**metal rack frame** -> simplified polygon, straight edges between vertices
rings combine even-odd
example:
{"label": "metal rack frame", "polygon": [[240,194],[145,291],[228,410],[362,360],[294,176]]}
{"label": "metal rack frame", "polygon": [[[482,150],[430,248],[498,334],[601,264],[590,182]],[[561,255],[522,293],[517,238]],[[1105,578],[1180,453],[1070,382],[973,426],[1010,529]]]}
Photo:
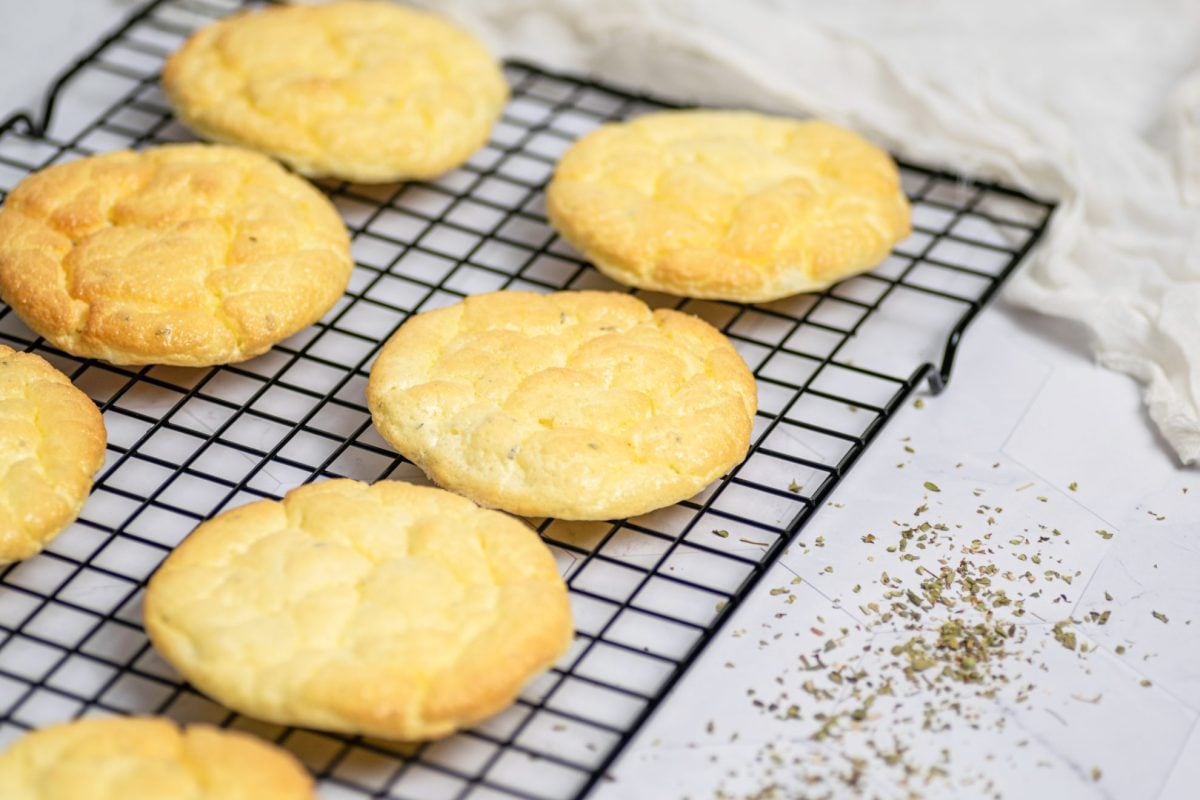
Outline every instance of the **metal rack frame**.
{"label": "metal rack frame", "polygon": [[[549,231],[540,194],[558,153],[587,128],[670,103],[522,63],[508,64],[514,96],[490,143],[463,168],[433,182],[371,187],[324,181],[321,185],[342,211],[355,242],[356,269],[348,293],[321,322],[248,363],[201,370],[121,367],[73,358],[45,344],[0,304],[0,341],[48,357],[96,400],[110,430],[109,457],[81,519],[38,557],[0,571],[0,736],[85,713],[159,713],[253,730],[295,751],[334,797],[582,797],[590,791],[759,580],[923,380],[937,393],[946,383],[964,331],[1042,234],[1054,206],[1009,189],[902,162],[905,185],[914,206],[915,233],[877,270],[813,295],[757,306],[698,301],[639,292],[648,302],[695,312],[722,328],[752,365],[763,397],[747,462],[691,501],[632,520],[588,524],[534,521],[568,576],[579,631],[571,653],[525,691],[517,705],[480,726],[439,743],[399,744],[267,726],[218,707],[195,692],[154,655],[141,629],[139,597],[152,569],[192,526],[225,508],[327,476],[421,478],[373,433],[362,390],[376,349],[407,316],[477,291],[504,289],[616,288]],[[71,66],[51,88],[39,116],[17,112],[0,125],[0,189],[55,161],[117,147],[137,147],[186,138],[156,89],[158,63],[191,28],[238,8],[236,0],[153,0]],[[899,372],[872,364],[874,332],[914,329],[941,360],[898,358]],[[94,77],[106,82],[99,111],[64,133],[54,125],[80,83]],[[941,309],[929,323],[922,302]]]}

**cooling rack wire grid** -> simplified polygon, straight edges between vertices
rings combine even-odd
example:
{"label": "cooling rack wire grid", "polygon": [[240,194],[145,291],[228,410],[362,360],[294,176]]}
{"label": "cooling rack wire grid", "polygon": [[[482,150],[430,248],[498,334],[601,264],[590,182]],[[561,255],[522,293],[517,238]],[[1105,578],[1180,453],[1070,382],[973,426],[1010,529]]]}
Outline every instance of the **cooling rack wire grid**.
{"label": "cooling rack wire grid", "polygon": [[[323,798],[578,798],[595,784],[728,616],[922,380],[942,387],[964,328],[1042,234],[1053,206],[996,185],[969,182],[936,170],[902,163],[903,184],[913,204],[914,231],[879,268],[819,293],[752,307],[638,292],[650,305],[675,307],[707,319],[730,337],[757,376],[760,398],[752,452],[737,470],[688,502],[620,523],[535,521],[569,581],[578,634],[562,662],[527,688],[516,705],[472,729],[436,743],[409,745],[276,727],[228,712],[189,688],[151,649],[140,625],[142,588],[157,564],[199,522],[222,510],[325,477],[424,479],[373,430],[363,395],[370,365],[381,343],[411,314],[452,303],[469,294],[497,290],[622,289],[593,270],[547,226],[542,193],[554,163],[573,139],[597,126],[667,105],[593,82],[513,63],[505,67],[513,95],[488,144],[460,168],[435,181],[373,187],[323,182],[351,230],[356,266],[347,293],[322,320],[249,363],[210,369],[126,368],[72,358],[46,345],[0,304],[0,342],[46,356],[100,404],[109,433],[108,458],[80,520],[37,557],[0,572],[0,745],[36,727],[91,713],[158,714],[252,731],[295,752],[317,777]],[[34,170],[83,155],[192,139],[173,118],[156,84],[163,58],[192,30],[240,7],[238,2],[161,0],[145,7],[63,75],[39,115],[16,114],[0,126],[0,190],[6,192]]]}

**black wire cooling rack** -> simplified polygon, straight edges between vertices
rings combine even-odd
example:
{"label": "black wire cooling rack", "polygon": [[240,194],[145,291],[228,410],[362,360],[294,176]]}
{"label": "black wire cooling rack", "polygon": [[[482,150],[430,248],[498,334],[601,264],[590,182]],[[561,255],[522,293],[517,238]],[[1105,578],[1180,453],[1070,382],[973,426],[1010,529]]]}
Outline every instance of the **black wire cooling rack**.
{"label": "black wire cooling rack", "polygon": [[[322,321],[250,362],[211,369],[126,368],[75,359],[48,346],[0,304],[0,341],[44,355],[94,398],[103,412],[110,439],[107,462],[80,520],[37,557],[0,573],[0,741],[37,726],[91,713],[158,713],[250,730],[294,751],[314,773],[326,798],[576,798],[586,795],[728,617],[921,381],[943,386],[961,333],[1040,236],[1053,207],[997,185],[968,182],[939,171],[902,163],[903,183],[913,203],[915,231],[878,269],[816,294],[753,307],[640,293],[651,305],[668,305],[708,318],[732,339],[759,379],[760,403],[752,452],[742,466],[689,502],[631,520],[597,523],[540,522],[539,529],[569,580],[578,635],[558,667],[531,684],[515,706],[471,730],[432,744],[400,744],[276,727],[230,713],[189,688],[150,648],[139,621],[142,590],[155,565],[198,523],[224,509],[325,477],[424,479],[385,444],[372,428],[363,395],[370,364],[381,343],[412,313],[448,304],[470,293],[507,289],[619,288],[592,269],[547,227],[542,191],[555,160],[575,137],[601,124],[667,105],[602,85],[514,63],[505,67],[513,97],[489,142],[467,165],[433,182],[368,187],[325,182],[353,235],[356,266],[348,292]],[[171,115],[156,85],[161,61],[191,30],[239,7],[239,2],[160,0],[144,8],[75,64],[52,89],[40,116],[17,114],[0,126],[0,189],[6,191],[36,169],[91,153],[191,139]]]}

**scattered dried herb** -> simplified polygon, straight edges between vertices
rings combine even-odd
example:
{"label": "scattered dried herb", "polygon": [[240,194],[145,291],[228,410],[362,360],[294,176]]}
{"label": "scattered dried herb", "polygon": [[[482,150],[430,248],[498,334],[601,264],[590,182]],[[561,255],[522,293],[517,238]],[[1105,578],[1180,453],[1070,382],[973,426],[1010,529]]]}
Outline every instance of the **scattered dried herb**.
{"label": "scattered dried herb", "polygon": [[[1002,731],[1006,714],[993,723],[981,721],[997,698],[1015,706],[1034,702],[1036,685],[1013,677],[1011,668],[1021,669],[1053,641],[1085,660],[1094,648],[1077,633],[1079,624],[1107,625],[1113,610],[1095,607],[1045,628],[1018,624],[1029,600],[1073,604],[1079,597],[1059,593],[1083,575],[1043,546],[1053,541],[1068,546],[1071,539],[1048,525],[1021,527],[1027,517],[981,503],[971,522],[948,524],[936,519],[942,505],[922,501],[910,515],[894,521],[894,526],[859,535],[867,547],[866,560],[881,560],[877,579],[848,586],[860,623],[851,627],[866,637],[866,644],[821,617],[802,627],[822,641],[780,673],[770,691],[750,694],[754,707],[797,728],[797,735],[834,745],[805,753],[811,762],[785,758],[781,745],[768,744],[758,758],[769,783],[757,794],[718,794],[719,798],[868,797],[866,786],[895,786],[897,797],[918,798],[932,781],[954,779],[951,795],[969,785],[971,797],[998,796],[987,784],[972,784],[970,775],[954,775],[949,746],[936,755],[922,746],[917,753],[901,742],[921,731],[939,735],[960,720],[972,727],[994,724]],[[798,598],[784,586],[769,590],[788,605]],[[816,537],[798,554],[815,555],[825,537]],[[1072,697],[1080,703],[1101,704],[1102,695]],[[785,768],[796,772],[787,783],[772,778]],[[785,634],[777,632],[758,641],[765,648]],[[924,481],[925,491],[941,493],[937,483]],[[828,575],[834,568],[823,563],[816,568]],[[1124,655],[1126,645],[1115,645],[1115,653]],[[1114,534],[1101,530],[1096,533],[1107,539]],[[1016,488],[1020,492],[1037,484],[1029,483]],[[975,497],[989,493],[977,487]]]}
{"label": "scattered dried herb", "polygon": [[1061,645],[1067,649],[1074,651],[1077,645],[1076,635],[1066,628],[1074,622],[1068,619],[1056,623],[1053,628],[1053,636]]}

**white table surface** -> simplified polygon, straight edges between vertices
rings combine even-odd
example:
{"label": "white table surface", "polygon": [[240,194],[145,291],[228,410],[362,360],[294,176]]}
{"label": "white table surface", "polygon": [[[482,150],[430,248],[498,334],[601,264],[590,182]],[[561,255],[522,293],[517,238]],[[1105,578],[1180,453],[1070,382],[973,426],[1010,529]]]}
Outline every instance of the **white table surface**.
{"label": "white table surface", "polygon": [[[1200,795],[1200,473],[1179,468],[1147,421],[1135,383],[1093,365],[1077,333],[1068,325],[1012,309],[1001,300],[979,318],[966,337],[947,392],[901,412],[803,533],[809,547],[793,547],[772,570],[629,748],[595,796],[605,799],[748,796],[778,783],[777,797],[794,796],[799,773],[790,762],[837,755],[837,746],[811,742],[812,725],[778,720],[752,705],[747,689],[769,694],[776,678],[800,681],[787,667],[822,643],[809,629],[821,624],[853,626],[862,621],[856,605],[880,593],[877,573],[898,563],[860,541],[864,533],[890,529],[891,519],[907,517],[926,494],[924,480],[941,486],[930,502],[936,517],[971,528],[981,497],[1004,507],[1004,519],[991,529],[1000,541],[1040,522],[1069,534],[1046,545],[1045,560],[1061,559],[1060,571],[1081,572],[1070,585],[1054,584],[1063,597],[1030,601],[1029,637],[1036,688],[1024,704],[992,703],[989,713],[1006,718],[1002,734],[993,723],[933,736],[912,728],[914,749],[951,748],[951,778],[921,787],[924,796],[975,796],[962,782],[984,776],[1006,797],[1191,799]],[[0,113],[37,103],[57,70],[137,5],[129,0],[38,0],[0,0]],[[1098,648],[1082,657],[1046,640],[1051,622],[1105,608],[1113,610],[1107,626],[1079,625],[1075,630]],[[864,785],[883,798],[901,795],[888,773],[869,767]],[[799,598],[790,604],[769,588],[788,585]],[[848,793],[836,781],[806,791]],[[867,723],[885,731],[892,722],[883,714]],[[849,587],[857,582],[865,589],[851,601]],[[1110,540],[1094,534],[1098,528],[1115,533]],[[1152,617],[1152,610],[1167,615],[1167,625]],[[818,535],[828,546],[811,547]]]}

